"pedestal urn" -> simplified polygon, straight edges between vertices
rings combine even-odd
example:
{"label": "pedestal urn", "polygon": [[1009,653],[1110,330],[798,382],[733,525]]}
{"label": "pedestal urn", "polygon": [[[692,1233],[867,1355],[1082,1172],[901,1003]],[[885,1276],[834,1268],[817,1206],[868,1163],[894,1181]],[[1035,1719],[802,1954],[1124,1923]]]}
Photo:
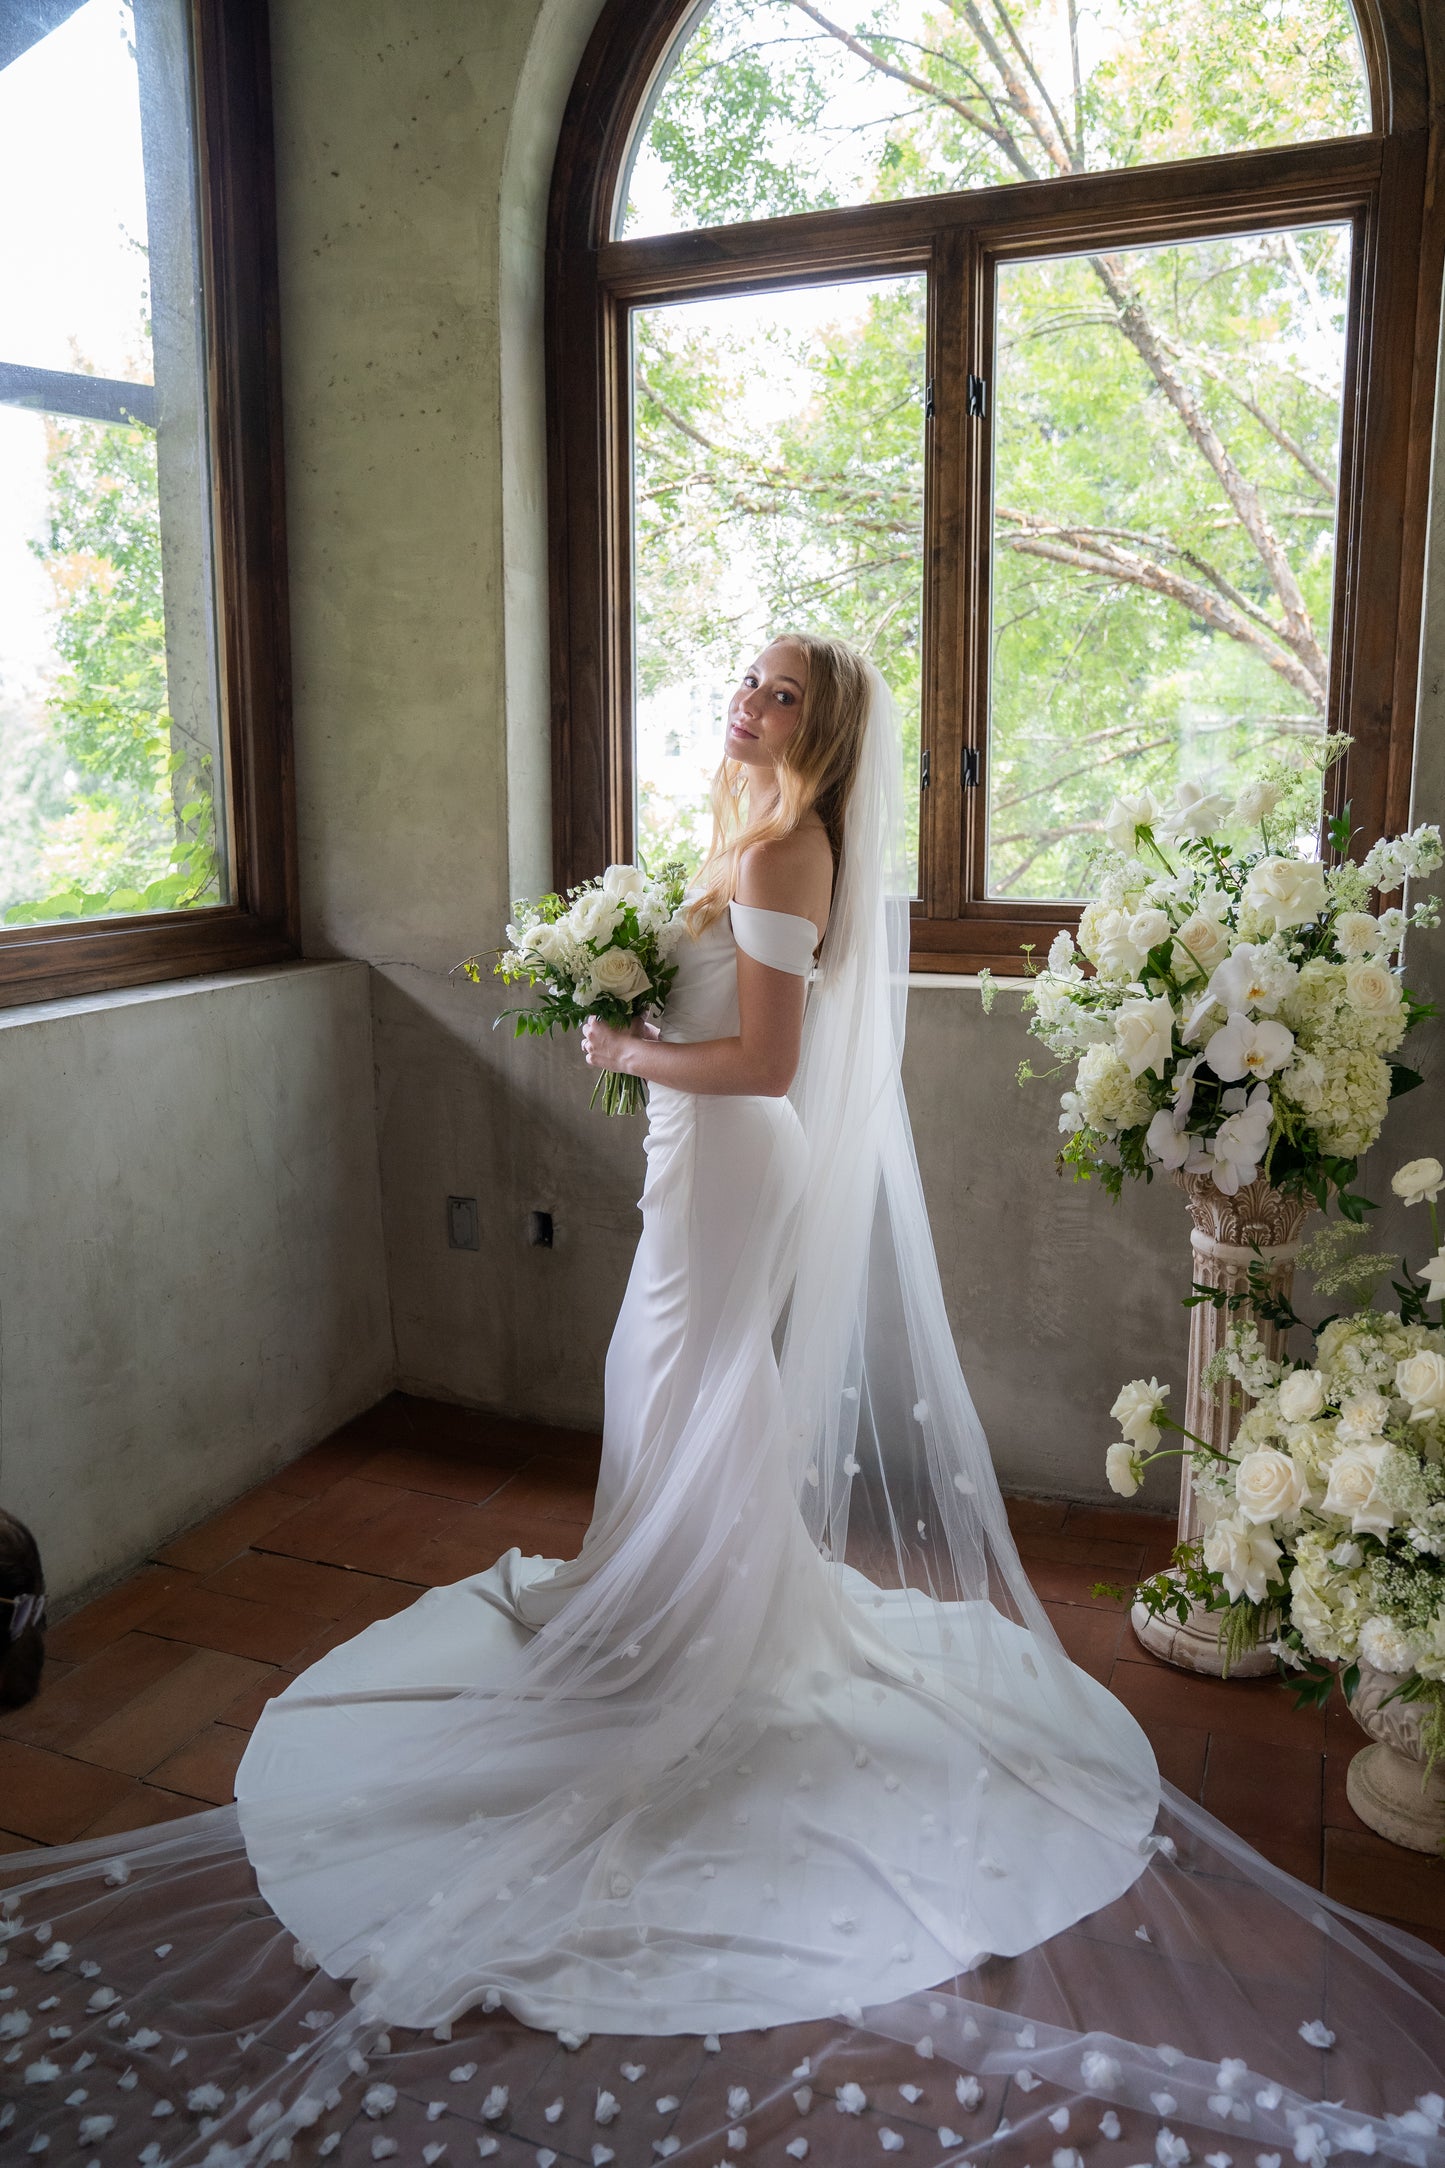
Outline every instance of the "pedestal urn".
{"label": "pedestal urn", "polygon": [[1347,1797],[1355,1812],[1372,1828],[1395,1845],[1436,1854],[1445,1848],[1445,1765],[1437,1764],[1427,1777],[1420,1737],[1420,1717],[1416,1704],[1388,1698],[1402,1682],[1361,1660],[1358,1682],[1349,1700],[1352,1714],[1375,1743],[1361,1748],[1350,1762],[1346,1776]]}
{"label": "pedestal urn", "polygon": [[[1179,1173],[1174,1178],[1185,1192],[1191,1216],[1192,1282],[1235,1295],[1248,1291],[1251,1266],[1263,1267],[1271,1291],[1286,1296],[1291,1292],[1301,1226],[1312,1206],[1309,1200],[1285,1195],[1261,1178],[1228,1197],[1217,1189],[1210,1175]],[[1192,1308],[1184,1421],[1186,1429],[1224,1451],[1229,1448],[1241,1414],[1253,1403],[1231,1379],[1207,1386],[1204,1375],[1213,1356],[1223,1347],[1228,1327],[1250,1314],[1200,1302]],[[1221,1615],[1194,1606],[1185,1620],[1153,1617],[1138,1603],[1130,1614],[1136,1638],[1153,1654],[1186,1670],[1221,1676],[1225,1669],[1219,1639]],[[1196,1496],[1192,1486],[1193,1462],[1182,1460],[1177,1540],[1195,1544],[1205,1535],[1214,1511]],[[1274,1671],[1276,1662],[1265,1647],[1257,1647],[1234,1660],[1229,1677],[1260,1676]],[[1283,1334],[1261,1320],[1254,1320],[1271,1357],[1282,1353]]]}

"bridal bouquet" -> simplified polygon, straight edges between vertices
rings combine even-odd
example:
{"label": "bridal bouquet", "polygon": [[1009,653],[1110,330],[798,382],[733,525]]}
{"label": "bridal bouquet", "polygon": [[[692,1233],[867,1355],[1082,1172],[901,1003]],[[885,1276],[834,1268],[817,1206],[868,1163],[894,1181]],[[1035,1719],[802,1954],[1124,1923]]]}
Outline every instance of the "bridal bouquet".
{"label": "bridal bouquet", "polygon": [[[507,983],[526,982],[541,996],[534,1005],[502,1012],[515,1019],[514,1035],[543,1035],[580,1026],[591,1014],[624,1029],[638,1016],[660,1013],[676,972],[675,954],[684,930],[685,868],[669,863],[655,877],[632,865],[614,864],[600,876],[566,892],[513,902],[513,920],[506,927],[508,947],[496,954],[493,971]],[[601,1096],[605,1113],[634,1114],[646,1104],[646,1087],[641,1079],[606,1071],[599,1077],[591,1102]],[[467,957],[459,968],[474,983],[480,983],[483,957]]]}
{"label": "bridal bouquet", "polygon": [[[1375,845],[1360,862],[1327,866],[1293,849],[1302,819],[1284,783],[1259,782],[1234,800],[1184,784],[1167,810],[1148,791],[1116,802],[1108,816],[1098,893],[1083,910],[1077,941],[1061,931],[1025,995],[1032,1033],[1077,1070],[1061,1101],[1062,1163],[1118,1194],[1125,1176],[1151,1178],[1155,1167],[1207,1175],[1229,1196],[1263,1173],[1275,1186],[1325,1205],[1333,1189],[1352,1218],[1364,1208],[1348,1191],[1358,1157],[1376,1140],[1389,1098],[1420,1081],[1395,1055],[1408,1030],[1428,1009],[1414,1002],[1400,980],[1398,960],[1408,926],[1438,923],[1434,901],[1371,913],[1372,891],[1387,897],[1442,863],[1440,831],[1432,825]],[[1232,849],[1220,836],[1243,825],[1259,835],[1254,848]],[[1332,846],[1342,853],[1349,841],[1348,812],[1329,826]]]}
{"label": "bridal bouquet", "polygon": [[[1417,1277],[1407,1264],[1393,1285],[1398,1309],[1363,1308],[1320,1325],[1308,1362],[1271,1361],[1252,1322],[1231,1324],[1217,1366],[1254,1398],[1226,1455],[1188,1433],[1164,1411],[1169,1387],[1137,1379],[1124,1387],[1112,1410],[1125,1435],[1106,1455],[1107,1479],[1120,1495],[1133,1496],[1165,1430],[1180,1432],[1186,1454],[1208,1526],[1202,1542],[1176,1551],[1174,1569],[1142,1583],[1134,1595],[1156,1616],[1195,1602],[1224,1613],[1222,1641],[1232,1656],[1275,1627],[1272,1651],[1312,1698],[1324,1698],[1339,1667],[1347,1699],[1355,1686],[1358,1659],[1399,1678],[1394,1697],[1420,1702],[1424,1750],[1431,1761],[1445,1753],[1445,1263],[1435,1202],[1445,1178],[1440,1160],[1426,1157],[1399,1169],[1391,1186],[1409,1204],[1428,1202],[1436,1251]],[[1369,1291],[1392,1261],[1383,1255],[1346,1255],[1361,1237],[1337,1221],[1314,1238],[1306,1253],[1322,1292]],[[1298,1325],[1292,1312],[1281,1318],[1274,1297],[1270,1322]]]}

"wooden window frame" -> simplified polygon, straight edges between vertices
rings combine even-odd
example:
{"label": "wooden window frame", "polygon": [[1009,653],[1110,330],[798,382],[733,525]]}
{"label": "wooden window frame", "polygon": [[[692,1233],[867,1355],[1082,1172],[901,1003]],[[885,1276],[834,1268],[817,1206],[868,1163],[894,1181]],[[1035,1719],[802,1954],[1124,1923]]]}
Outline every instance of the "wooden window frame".
{"label": "wooden window frame", "polygon": [[645,237],[613,239],[612,217],[635,131],[695,0],[608,0],[583,60],[563,123],[550,198],[546,292],[550,535],[554,880],[566,887],[633,853],[629,312],[636,307],[854,277],[929,273],[928,373],[936,386],[925,456],[923,745],[931,768],[921,807],[922,892],[913,909],[914,971],[1022,973],[1024,942],[1045,950],[1059,926],[1077,924],[1078,906],[989,899],[982,894],[987,787],[964,789],[965,750],[986,761],[988,638],[971,637],[989,581],[988,429],[965,415],[966,375],[990,376],[993,272],[1000,259],[1250,232],[1329,219],[1351,222],[1353,242],[1327,729],[1348,731],[1353,744],[1331,777],[1331,812],[1348,799],[1365,845],[1408,820],[1445,233],[1445,192],[1428,184],[1441,152],[1439,119],[1445,98],[1445,18],[1425,0],[1354,0],[1376,127],[1362,135]]}
{"label": "wooden window frame", "polygon": [[232,901],[213,907],[0,929],[0,1007],[273,963],[300,955],[292,748],[270,57],[265,0],[190,0],[198,167],[198,208],[206,326],[216,610],[221,688],[221,765]]}

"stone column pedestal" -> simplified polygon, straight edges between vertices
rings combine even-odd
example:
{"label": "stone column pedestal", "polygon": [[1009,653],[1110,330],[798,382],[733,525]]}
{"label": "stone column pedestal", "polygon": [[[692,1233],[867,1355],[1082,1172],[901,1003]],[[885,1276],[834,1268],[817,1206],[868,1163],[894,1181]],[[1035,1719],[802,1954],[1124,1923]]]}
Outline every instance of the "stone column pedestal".
{"label": "stone column pedestal", "polygon": [[[1191,1215],[1192,1281],[1234,1294],[1248,1291],[1250,1266],[1264,1263],[1272,1291],[1287,1296],[1292,1286],[1300,1228],[1311,1206],[1308,1200],[1284,1196],[1261,1177],[1230,1198],[1216,1189],[1211,1176],[1179,1173],[1174,1178],[1185,1192]],[[1184,1422],[1188,1430],[1223,1451],[1230,1447],[1240,1414],[1252,1403],[1231,1380],[1208,1387],[1203,1376],[1213,1356],[1222,1348],[1229,1325],[1245,1315],[1200,1302],[1192,1309]],[[1138,1603],[1130,1615],[1136,1638],[1153,1654],[1181,1668],[1217,1676],[1224,1675],[1219,1636],[1220,1615],[1193,1607],[1186,1620],[1154,1618]],[[1182,1460],[1177,1540],[1192,1543],[1201,1540],[1208,1526],[1204,1507],[1192,1489],[1193,1461]],[[1275,1670],[1274,1658],[1263,1647],[1245,1653],[1230,1667],[1230,1677],[1262,1676]],[[1280,1356],[1284,1339],[1276,1328],[1256,1320],[1268,1353]]]}
{"label": "stone column pedestal", "polygon": [[1349,1764],[1346,1780],[1349,1802],[1361,1819],[1390,1842],[1409,1849],[1438,1855],[1445,1847],[1445,1765],[1438,1763],[1426,1780],[1420,1748],[1419,1716],[1413,1703],[1384,1700],[1400,1682],[1395,1677],[1361,1661],[1359,1683],[1350,1703],[1352,1713],[1375,1743],[1359,1749]]}

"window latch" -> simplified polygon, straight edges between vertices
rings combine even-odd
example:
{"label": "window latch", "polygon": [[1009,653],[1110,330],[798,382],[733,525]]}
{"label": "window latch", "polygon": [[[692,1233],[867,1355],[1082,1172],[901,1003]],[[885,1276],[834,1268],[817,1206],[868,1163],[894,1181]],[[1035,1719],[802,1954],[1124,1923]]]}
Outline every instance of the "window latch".
{"label": "window latch", "polygon": [[962,779],[964,788],[977,788],[980,778],[980,755],[977,747],[968,747],[963,750],[962,763]]}
{"label": "window latch", "polygon": [[920,789],[925,789],[929,786],[930,778],[930,758],[928,750],[922,750],[920,764]]}
{"label": "window latch", "polygon": [[923,407],[925,419],[933,418],[935,411],[934,380],[930,378],[925,384]]}
{"label": "window latch", "polygon": [[987,379],[970,373],[966,380],[966,412],[969,417],[980,419],[987,417]]}

